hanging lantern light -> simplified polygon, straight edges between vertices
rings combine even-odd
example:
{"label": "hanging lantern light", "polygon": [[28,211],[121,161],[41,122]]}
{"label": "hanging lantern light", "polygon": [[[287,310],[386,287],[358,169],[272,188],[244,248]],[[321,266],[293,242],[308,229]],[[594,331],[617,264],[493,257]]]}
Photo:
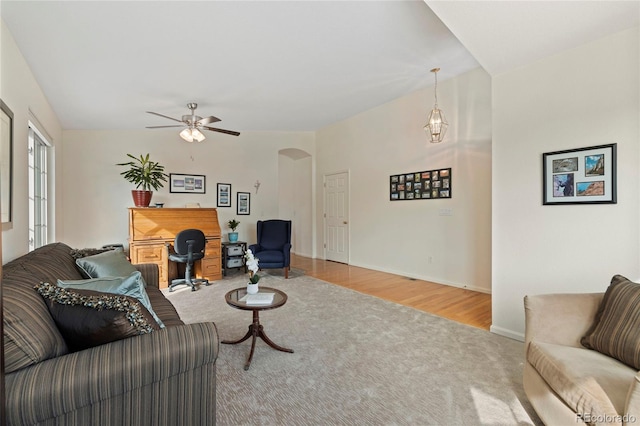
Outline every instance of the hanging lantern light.
{"label": "hanging lantern light", "polygon": [[435,104],[429,115],[428,120],[424,127],[425,132],[429,135],[431,143],[441,143],[444,137],[448,126],[444,113],[438,108],[437,93],[437,73],[441,68],[435,68],[431,70],[435,76],[435,84],[434,88],[435,98]]}

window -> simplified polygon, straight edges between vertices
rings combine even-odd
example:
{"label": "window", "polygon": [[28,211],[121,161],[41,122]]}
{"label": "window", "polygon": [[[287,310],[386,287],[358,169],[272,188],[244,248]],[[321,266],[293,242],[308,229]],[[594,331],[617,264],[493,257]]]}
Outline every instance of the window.
{"label": "window", "polygon": [[48,213],[49,209],[48,200],[48,171],[47,162],[48,152],[50,145],[30,122],[29,129],[29,250],[32,250],[48,243]]}

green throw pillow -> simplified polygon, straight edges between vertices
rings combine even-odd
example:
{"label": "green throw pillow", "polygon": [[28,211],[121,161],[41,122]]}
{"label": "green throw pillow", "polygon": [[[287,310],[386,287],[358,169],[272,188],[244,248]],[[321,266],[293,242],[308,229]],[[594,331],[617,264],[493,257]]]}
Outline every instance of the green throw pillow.
{"label": "green throw pillow", "polygon": [[634,283],[620,275],[615,275],[612,279],[610,285],[607,289],[596,315],[594,322],[581,341],[582,345],[612,357],[640,371],[640,284]]}
{"label": "green throw pillow", "polygon": [[74,352],[133,336],[150,333],[160,328],[146,308],[135,298],[117,294],[105,293],[89,290],[67,289],[48,283],[40,283],[35,288],[44,299],[51,314],[70,351]]}
{"label": "green throw pillow", "polygon": [[147,294],[144,287],[144,282],[139,271],[135,270],[128,277],[109,277],[93,278],[82,280],[58,280],[57,285],[63,288],[68,288],[97,291],[107,293],[119,294],[136,298],[152,315],[160,327],[164,329],[164,324],[154,312]]}
{"label": "green throw pillow", "polygon": [[87,278],[114,277],[125,277],[130,275],[137,270],[129,261],[126,257],[123,251],[115,250],[110,250],[105,252],[76,259],[76,263],[83,275]]}

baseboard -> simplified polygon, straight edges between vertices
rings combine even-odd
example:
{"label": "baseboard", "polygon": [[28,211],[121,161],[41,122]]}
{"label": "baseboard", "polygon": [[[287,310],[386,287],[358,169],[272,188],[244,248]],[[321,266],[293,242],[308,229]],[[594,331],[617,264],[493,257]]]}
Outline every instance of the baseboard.
{"label": "baseboard", "polygon": [[470,290],[487,294],[491,294],[491,290],[487,290],[486,288],[482,288],[453,282],[446,281],[439,278],[435,278],[421,275],[407,274],[406,272],[394,270],[393,269],[381,268],[379,266],[364,264],[354,263],[350,263],[350,265],[392,274],[420,280],[427,281],[435,283],[454,287],[467,289]]}
{"label": "baseboard", "polygon": [[312,255],[307,253],[294,251],[292,249],[291,253],[296,255],[304,257],[311,258],[313,259],[313,257]]}
{"label": "baseboard", "polygon": [[499,335],[516,340],[522,342],[524,342],[524,334],[500,327],[492,325],[490,327],[490,332]]}

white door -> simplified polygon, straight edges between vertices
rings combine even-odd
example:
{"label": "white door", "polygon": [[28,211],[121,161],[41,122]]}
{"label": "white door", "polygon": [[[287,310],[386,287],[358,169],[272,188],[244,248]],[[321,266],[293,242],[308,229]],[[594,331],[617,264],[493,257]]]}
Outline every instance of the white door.
{"label": "white door", "polygon": [[344,263],[349,263],[349,177],[348,172],[343,172],[325,176],[325,244],[325,259]]}

